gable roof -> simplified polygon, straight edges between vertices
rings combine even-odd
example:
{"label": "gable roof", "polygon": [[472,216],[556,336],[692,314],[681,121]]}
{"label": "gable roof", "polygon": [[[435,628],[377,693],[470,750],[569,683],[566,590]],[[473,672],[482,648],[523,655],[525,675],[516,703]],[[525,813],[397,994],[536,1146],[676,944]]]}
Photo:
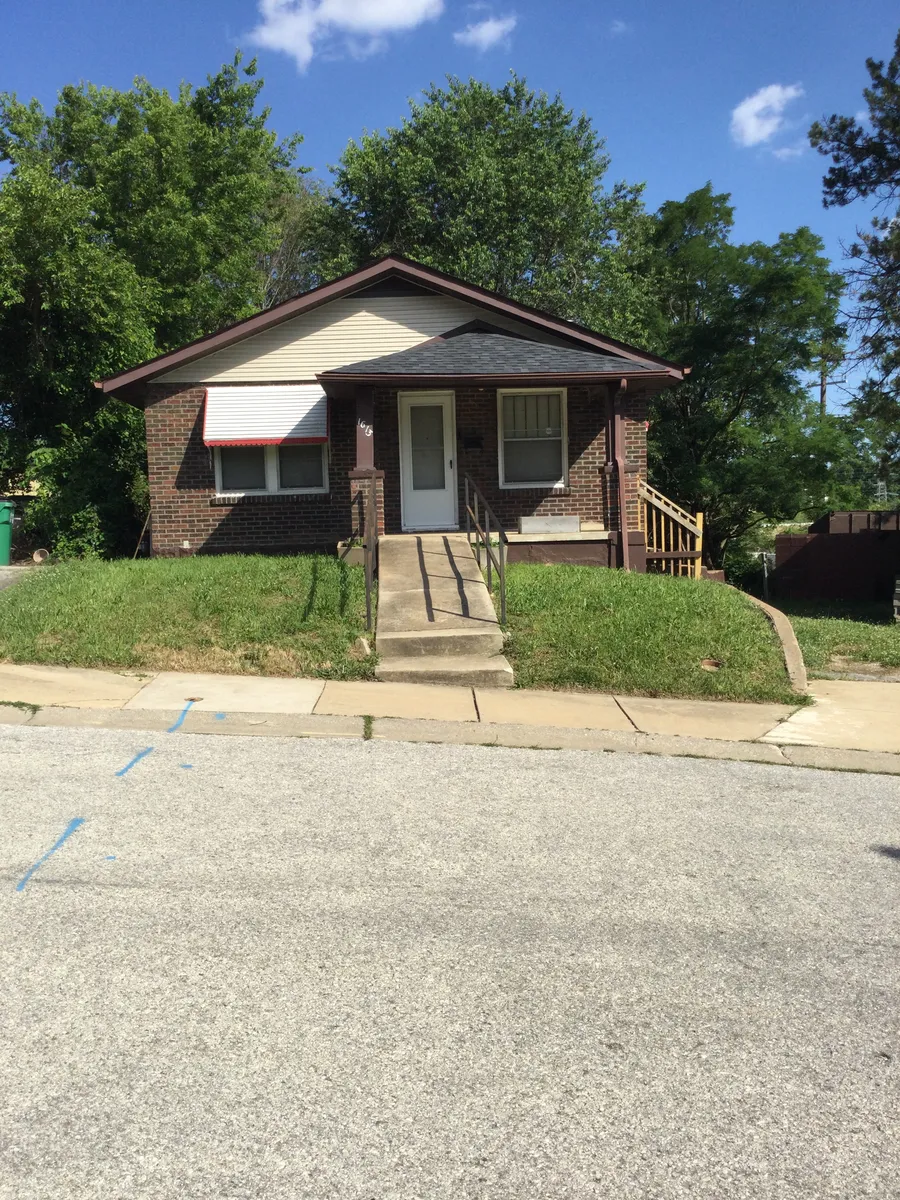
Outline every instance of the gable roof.
{"label": "gable roof", "polygon": [[104,393],[114,394],[137,383],[145,382],[330,302],[348,296],[389,280],[403,281],[429,291],[454,297],[494,313],[515,319],[525,325],[567,340],[573,345],[613,355],[633,363],[651,364],[676,379],[682,379],[687,370],[676,364],[537,309],[502,297],[483,288],[465,283],[445,273],[396,255],[390,255],[351,273],[179,348],[95,383]]}
{"label": "gable roof", "polygon": [[335,368],[319,375],[321,381],[335,377],[360,379],[437,377],[442,378],[503,378],[552,376],[577,377],[619,376],[635,373],[663,374],[665,369],[648,362],[627,362],[622,358],[597,351],[550,345],[491,330],[474,330],[432,339],[406,350]]}

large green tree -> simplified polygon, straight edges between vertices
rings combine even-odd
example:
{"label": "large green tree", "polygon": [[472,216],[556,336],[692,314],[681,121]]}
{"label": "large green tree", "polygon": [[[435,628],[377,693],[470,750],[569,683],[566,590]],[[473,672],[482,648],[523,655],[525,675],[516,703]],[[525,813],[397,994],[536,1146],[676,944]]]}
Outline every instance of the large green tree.
{"label": "large green tree", "polygon": [[[253,62],[243,67],[239,55],[195,91],[185,84],[175,97],[140,79],[126,92],[86,85],[64,88],[52,113],[7,94],[0,96],[0,161],[8,166],[0,188],[0,488],[37,480],[42,494],[31,510],[41,535],[68,547],[112,553],[132,545],[146,489],[140,486],[142,443],[135,435],[135,414],[116,404],[105,406],[91,381],[236,320],[262,307],[286,217],[301,190],[300,174],[292,165],[297,139],[279,142],[258,99],[262,85]],[[115,450],[118,428],[121,454]]]}
{"label": "large green tree", "polygon": [[810,127],[810,143],[832,161],[823,181],[825,207],[846,206],[860,199],[874,201],[878,209],[869,229],[859,232],[857,240],[849,249],[851,264],[848,275],[856,298],[862,357],[870,371],[852,405],[857,416],[868,424],[874,443],[881,449],[881,479],[900,485],[900,32],[890,62],[866,60],[871,85],[863,91],[869,119],[834,115]]}
{"label": "large green tree", "polygon": [[449,79],[446,87],[431,86],[398,127],[366,135],[347,147],[336,169],[326,233],[325,271],[335,275],[389,252],[403,254],[515,299],[622,336],[634,336],[642,329],[649,302],[641,272],[627,268],[642,261],[646,233],[639,187],[604,184],[610,161],[587,115],[576,116],[560,100],[532,90],[515,74],[499,89],[475,80]]}
{"label": "large green tree", "polygon": [[809,376],[824,329],[836,344],[840,330],[837,318],[842,282],[822,253],[822,241],[805,228],[781,236],[773,245],[732,243],[733,212],[727,194],[715,194],[709,184],[680,201],[663,204],[655,220],[653,281],[659,304],[653,340],[662,353],[693,368],[685,382],[657,397],[650,422],[653,482],[682,505],[705,512],[707,556],[712,565],[721,565],[728,542],[743,535],[762,519],[784,519],[825,502],[831,481],[831,463],[850,448],[840,421],[821,414],[809,393]]}

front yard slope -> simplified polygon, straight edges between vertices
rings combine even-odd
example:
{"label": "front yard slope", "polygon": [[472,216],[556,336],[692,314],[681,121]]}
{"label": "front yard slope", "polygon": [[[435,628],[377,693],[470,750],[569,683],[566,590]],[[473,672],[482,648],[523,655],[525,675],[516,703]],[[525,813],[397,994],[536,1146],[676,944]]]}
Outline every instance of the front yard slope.
{"label": "front yard slope", "polygon": [[[642,695],[798,703],[785,670],[780,643],[765,616],[737,591],[717,583],[596,568],[516,564],[508,567],[508,652],[519,687],[594,690]],[[720,670],[704,670],[703,659],[722,662]]]}
{"label": "front yard slope", "polygon": [[225,556],[105,562],[79,562],[35,569],[22,581],[0,593],[0,660],[68,665],[315,677],[330,679],[366,678],[373,666],[354,649],[355,640],[364,630],[364,571],[323,554],[291,557]]}

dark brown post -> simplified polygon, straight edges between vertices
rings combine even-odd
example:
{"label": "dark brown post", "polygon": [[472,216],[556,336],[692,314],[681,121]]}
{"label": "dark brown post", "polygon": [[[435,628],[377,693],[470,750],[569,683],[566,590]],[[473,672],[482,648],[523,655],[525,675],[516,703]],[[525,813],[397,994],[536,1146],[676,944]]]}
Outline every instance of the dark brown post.
{"label": "dark brown post", "polygon": [[368,481],[374,479],[378,533],[384,533],[383,472],[376,470],[374,463],[374,388],[360,386],[356,392],[356,436],[355,443],[356,465],[349,473],[350,485],[351,517],[352,536],[364,537],[365,524],[365,497],[368,487]]}
{"label": "dark brown post", "polygon": [[356,470],[369,470],[374,469],[374,401],[373,389],[368,387],[358,387],[356,398]]}

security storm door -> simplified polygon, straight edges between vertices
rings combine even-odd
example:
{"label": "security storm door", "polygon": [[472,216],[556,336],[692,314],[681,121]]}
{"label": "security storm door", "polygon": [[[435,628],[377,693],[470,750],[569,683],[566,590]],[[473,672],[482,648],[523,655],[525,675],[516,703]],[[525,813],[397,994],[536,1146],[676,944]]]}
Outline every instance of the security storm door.
{"label": "security storm door", "polygon": [[458,528],[458,504],[455,469],[454,393],[436,392],[408,392],[399,394],[399,417],[401,472],[401,511],[403,528],[409,530],[430,530],[453,529]]}

